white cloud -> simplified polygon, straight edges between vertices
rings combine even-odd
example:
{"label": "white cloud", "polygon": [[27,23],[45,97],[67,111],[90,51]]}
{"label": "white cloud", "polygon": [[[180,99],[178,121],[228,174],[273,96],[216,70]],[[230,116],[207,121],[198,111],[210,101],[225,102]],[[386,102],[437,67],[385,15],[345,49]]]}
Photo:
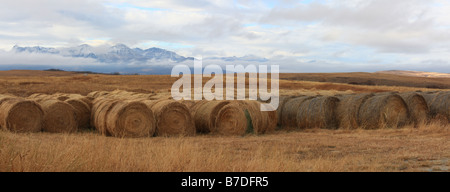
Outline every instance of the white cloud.
{"label": "white cloud", "polygon": [[6,52],[0,52],[0,65],[39,65],[60,67],[71,66],[95,66],[106,65],[97,62],[93,59],[85,58],[79,58],[65,57],[58,55],[45,54],[25,53],[27,52],[21,53],[14,53],[4,51]]}
{"label": "white cloud", "polygon": [[[162,48],[172,48],[186,56],[236,56],[255,55],[271,59],[277,62],[283,62],[291,68],[300,71],[304,68],[330,70],[371,70],[390,67],[409,68],[415,63],[419,65],[425,61],[429,70],[433,70],[433,64],[444,70],[450,71],[446,66],[450,61],[447,46],[450,42],[450,3],[446,0],[433,0],[429,1],[417,0],[338,0],[308,1],[270,1],[240,0],[234,1],[216,0],[212,1],[170,0],[141,1],[135,0],[104,0],[100,1],[80,0],[63,1],[55,0],[17,0],[1,2],[0,10],[0,49],[8,50],[17,44],[23,46],[41,46],[62,47],[73,46],[85,43],[96,46],[124,43],[130,46],[153,45],[189,45],[187,46],[167,46]],[[33,57],[34,61],[43,63],[50,62],[45,58]],[[62,62],[74,62],[58,58],[50,58]],[[307,63],[314,59],[316,64]],[[336,68],[337,64],[347,67]],[[3,59],[7,59],[3,53]]]}

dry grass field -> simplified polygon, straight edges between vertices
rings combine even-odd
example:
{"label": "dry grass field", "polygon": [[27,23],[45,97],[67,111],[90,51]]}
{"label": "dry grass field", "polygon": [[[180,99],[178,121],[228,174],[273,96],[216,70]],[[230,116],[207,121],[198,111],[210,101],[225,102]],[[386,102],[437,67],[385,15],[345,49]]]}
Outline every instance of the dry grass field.
{"label": "dry grass field", "polygon": [[319,73],[297,74],[280,74],[280,79],[291,80],[309,81],[320,82],[325,82],[344,83],[356,85],[377,85],[398,86],[409,87],[432,88],[450,89],[450,83],[445,79],[448,79],[449,74],[435,73],[415,72],[417,73],[402,71],[384,71],[386,72],[368,73],[359,72],[357,73]]}
{"label": "dry grass field", "polygon": [[[158,93],[159,95],[170,96],[170,88],[177,78],[173,78],[168,75],[124,75],[120,76],[112,75],[90,74],[84,74],[69,72],[45,71],[36,71],[17,70],[13,71],[0,71],[0,94],[9,93],[17,96],[26,97],[36,93],[54,94],[55,93],[76,93],[86,95],[93,91],[112,91],[117,89],[143,93]],[[397,78],[401,79],[387,85],[359,85],[343,83],[338,81],[325,82],[298,80],[299,77],[320,76],[325,77],[329,75],[337,76],[338,74],[280,74],[280,95],[291,95],[302,94],[309,95],[314,94],[331,95],[349,93],[360,93],[383,92],[395,91],[404,92],[420,90],[423,91],[434,91],[443,89],[405,86],[399,86],[403,84],[413,85],[424,81],[422,78],[408,77],[389,75],[385,81]],[[442,86],[450,86],[450,82],[445,79],[431,79],[431,87]],[[379,78],[377,74],[372,74],[369,78]],[[346,77],[350,74],[340,74]],[[359,76],[359,73],[355,73],[354,76]],[[206,83],[206,78],[202,84]],[[367,73],[364,77],[368,78]]]}
{"label": "dry grass field", "polygon": [[[222,171],[228,172],[241,171],[247,172],[260,171],[284,172],[289,171],[297,172],[374,171],[450,171],[450,125],[446,122],[433,121],[429,124],[421,124],[416,128],[409,126],[399,129],[357,130],[329,130],[313,128],[300,131],[278,131],[264,135],[228,136],[205,135],[170,137],[134,138],[123,138],[105,137],[93,131],[82,131],[70,134],[52,133],[12,133],[8,131],[0,131],[0,172],[17,171],[49,171],[53,172],[78,171],[164,171],[173,171],[177,172],[192,171],[199,172]],[[85,95],[93,91],[112,91],[118,89],[143,93],[156,93],[158,97],[165,98],[170,97],[170,88],[177,79],[162,75],[148,76],[120,76],[63,72],[25,71],[2,71],[0,75],[0,94],[10,94],[22,97],[26,97],[36,93],[76,93]],[[428,80],[426,86],[400,86],[408,83],[413,84],[423,82],[422,77],[402,77],[388,76],[398,80],[389,85],[360,85],[337,82],[318,82],[300,80],[301,74],[280,74],[280,95],[330,95],[354,93],[367,93],[397,91],[401,92],[416,91],[434,91],[436,87],[449,85],[448,79]]]}
{"label": "dry grass field", "polygon": [[0,131],[0,171],[58,171],[93,171],[97,172],[106,171],[146,171],[205,172],[216,171],[233,172],[237,171],[250,172],[259,171],[290,172],[369,171],[449,171],[450,165],[450,128],[439,125],[434,125],[417,128],[407,128],[396,130],[376,130],[372,131],[362,130],[327,130],[315,129],[299,132],[277,132],[273,134],[261,136],[229,137],[222,137],[205,135],[192,137],[162,137],[133,139],[105,137],[94,133],[60,134],[41,133],[27,134],[16,134]]}

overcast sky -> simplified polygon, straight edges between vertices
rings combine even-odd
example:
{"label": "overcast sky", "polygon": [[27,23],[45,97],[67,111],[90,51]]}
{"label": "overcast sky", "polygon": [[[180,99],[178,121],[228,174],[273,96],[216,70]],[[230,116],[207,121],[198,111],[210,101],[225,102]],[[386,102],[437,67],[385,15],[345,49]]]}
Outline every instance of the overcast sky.
{"label": "overcast sky", "polygon": [[236,0],[154,0],[150,1],[130,0],[1,0],[0,13],[0,58],[7,59],[7,53],[14,45],[29,46],[64,47],[86,44],[94,46],[122,43],[132,47],[146,48],[158,47],[174,51],[183,56],[208,57],[220,57],[253,55],[269,59],[271,63],[283,65],[283,70],[301,72],[321,72],[372,71],[396,69],[403,70],[418,70],[450,73],[450,1],[446,0],[293,0],[270,1]]}

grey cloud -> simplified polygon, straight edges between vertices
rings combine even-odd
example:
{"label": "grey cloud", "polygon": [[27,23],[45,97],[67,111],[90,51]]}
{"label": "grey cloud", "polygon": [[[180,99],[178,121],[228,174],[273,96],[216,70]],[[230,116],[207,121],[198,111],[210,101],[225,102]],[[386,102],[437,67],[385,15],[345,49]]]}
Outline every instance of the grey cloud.
{"label": "grey cloud", "polygon": [[58,66],[80,66],[105,65],[95,61],[94,59],[84,58],[73,58],[65,57],[57,55],[45,54],[21,53],[14,53],[4,51],[6,52],[0,52],[0,65],[35,65]]}

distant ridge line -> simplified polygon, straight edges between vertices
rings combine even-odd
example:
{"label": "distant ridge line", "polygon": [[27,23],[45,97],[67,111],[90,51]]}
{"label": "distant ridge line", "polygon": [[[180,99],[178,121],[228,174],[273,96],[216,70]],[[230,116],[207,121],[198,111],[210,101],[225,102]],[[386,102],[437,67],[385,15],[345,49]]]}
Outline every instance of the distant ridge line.
{"label": "distant ridge line", "polygon": [[384,71],[379,71],[374,73],[392,74],[406,76],[422,77],[439,78],[450,78],[450,73],[445,73],[431,72],[415,71],[397,70],[388,70]]}

